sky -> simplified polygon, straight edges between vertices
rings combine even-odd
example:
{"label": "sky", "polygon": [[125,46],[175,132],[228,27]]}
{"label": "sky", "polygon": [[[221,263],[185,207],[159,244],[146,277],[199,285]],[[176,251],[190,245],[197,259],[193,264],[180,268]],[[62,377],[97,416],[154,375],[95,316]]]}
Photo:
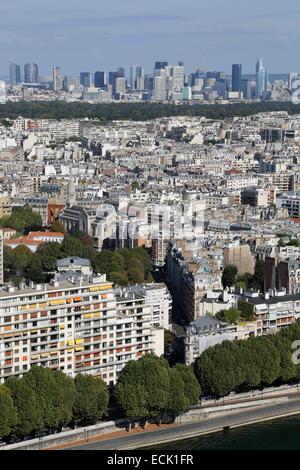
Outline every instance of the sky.
{"label": "sky", "polygon": [[14,60],[23,67],[25,62],[37,62],[41,75],[50,75],[53,66],[61,66],[64,74],[78,75],[79,71],[114,70],[119,66],[129,69],[130,64],[142,64],[147,72],[151,72],[155,61],[167,61],[172,64],[182,60],[189,72],[200,66],[206,69],[230,72],[232,63],[243,63],[243,73],[254,73],[256,60],[261,56],[270,73],[299,71],[297,47],[300,43],[300,5],[298,0],[290,0],[286,3],[278,0],[252,0],[248,2],[237,0],[75,0],[53,0],[46,2],[39,0],[12,0],[0,2],[0,73],[7,73],[9,59]]}

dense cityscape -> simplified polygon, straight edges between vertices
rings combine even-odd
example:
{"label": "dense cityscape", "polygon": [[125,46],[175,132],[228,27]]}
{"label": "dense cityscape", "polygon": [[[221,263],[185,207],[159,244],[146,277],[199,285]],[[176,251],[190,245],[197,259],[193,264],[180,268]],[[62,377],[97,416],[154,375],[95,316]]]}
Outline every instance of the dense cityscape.
{"label": "dense cityscape", "polygon": [[81,72],[79,77],[63,74],[63,68],[57,66],[53,67],[51,76],[40,76],[38,64],[34,63],[26,63],[22,74],[21,66],[13,61],[9,61],[9,80],[0,83],[0,103],[22,101],[51,101],[60,100],[68,102],[82,101],[91,103],[126,102],[164,102],[179,103],[183,102],[198,103],[219,103],[264,100],[289,101],[297,99],[300,77],[298,73],[269,74],[262,58],[258,58],[253,75],[243,75],[243,69],[242,64],[233,64],[231,76],[222,71],[206,70],[202,67],[198,67],[194,72],[188,73],[182,61],[175,65],[160,61],[155,62],[153,72],[145,73],[142,65],[131,65],[127,78],[125,68],[119,67],[114,71]]}
{"label": "dense cityscape", "polygon": [[292,0],[286,10],[272,0],[272,10],[254,0],[246,14],[237,0],[205,2],[153,1],[142,6],[137,0],[100,5],[96,0],[42,3],[30,0],[24,4],[16,0],[19,5],[1,4],[0,135],[0,450],[98,450],[102,466],[114,464],[143,469],[150,465],[197,464],[197,450],[222,449],[299,449],[300,403],[300,72],[292,50],[298,39],[299,6]]}

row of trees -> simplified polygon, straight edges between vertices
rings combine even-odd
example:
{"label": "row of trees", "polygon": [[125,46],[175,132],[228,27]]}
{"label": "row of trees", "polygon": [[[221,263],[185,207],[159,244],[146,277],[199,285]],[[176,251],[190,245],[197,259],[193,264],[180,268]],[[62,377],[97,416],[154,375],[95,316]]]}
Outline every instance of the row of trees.
{"label": "row of trees", "polygon": [[[167,361],[152,354],[144,356],[138,360],[128,362],[120,374],[116,387],[112,388],[110,398],[115,410],[131,420],[138,418],[154,418],[160,421],[166,415],[176,417],[198,403],[201,395],[212,395],[218,398],[226,395],[231,392],[243,392],[258,388],[279,385],[300,379],[300,364],[298,351],[293,354],[294,341],[299,341],[300,333],[300,319],[293,324],[273,335],[256,337],[232,342],[226,341],[206,349],[194,364],[194,369],[183,364],[170,367]],[[100,420],[106,412],[109,401],[109,392],[104,382],[99,378],[78,374],[74,380],[60,371],[34,366],[22,379],[10,378],[0,388],[0,437],[34,435],[38,432],[52,432],[67,425],[90,424]]]}
{"label": "row of trees", "polygon": [[227,117],[242,116],[248,116],[262,112],[277,111],[286,111],[290,114],[300,114],[300,106],[291,102],[284,102],[266,101],[258,103],[241,103],[222,105],[196,105],[184,104],[178,105],[154,103],[126,103],[92,104],[75,102],[73,103],[68,103],[60,101],[52,102],[21,102],[13,102],[0,105],[0,120],[6,120],[4,125],[8,125],[7,119],[15,119],[21,116],[28,118],[67,119],[82,118],[99,119],[103,122],[115,120],[129,119],[135,121],[143,121],[160,117],[177,116],[203,116],[209,119],[223,119]]}
{"label": "row of trees", "polygon": [[226,341],[205,350],[195,363],[194,369],[204,395],[213,395],[217,397],[222,397],[233,391],[239,392],[261,387],[280,385],[291,381],[300,379],[300,365],[294,365],[292,343],[300,338],[300,320],[272,336],[252,337],[246,340],[234,341]]}
{"label": "row of trees", "polygon": [[[34,436],[42,432],[53,432],[61,429],[65,426],[88,425],[100,421],[107,410],[109,399],[109,391],[102,379],[86,375],[79,374],[73,379],[58,370],[52,370],[41,367],[35,366],[20,379],[10,378],[0,388],[0,437],[17,437]],[[174,417],[187,410],[190,406],[199,403],[200,387],[191,367],[180,365],[170,368],[167,361],[152,355],[147,355],[137,361],[130,361],[122,371],[116,387],[112,389],[111,400],[115,407],[127,418],[160,418],[166,413]]]}
{"label": "row of trees", "polygon": [[187,410],[193,405],[199,403],[201,390],[191,367],[181,364],[171,367],[165,359],[157,357],[153,355],[147,355],[136,361],[130,361],[120,374],[115,393],[116,402],[123,412],[124,416],[129,418],[142,417],[147,418],[151,417],[160,419],[166,413],[171,416],[175,417]]}
{"label": "row of trees", "polygon": [[18,437],[32,436],[42,432],[52,432],[58,430],[67,425],[92,424],[101,419],[107,408],[109,398],[109,394],[106,384],[99,378],[78,374],[74,380],[58,370],[52,370],[35,366],[22,378],[9,378],[0,388],[0,436],[5,437],[9,436]]}
{"label": "row of trees", "polygon": [[95,272],[100,273],[107,274],[108,279],[118,285],[125,286],[131,284],[143,283],[144,281],[152,282],[151,271],[152,265],[147,251],[142,248],[130,249],[122,249],[114,252],[107,250],[97,253],[91,245],[91,240],[83,234],[79,233],[74,236],[69,235],[65,235],[63,243],[51,242],[40,245],[35,253],[25,246],[21,245],[12,250],[10,247],[4,247],[4,262],[5,280],[14,282],[16,285],[23,279],[35,282],[46,282],[55,270],[57,259],[73,256],[83,257],[89,259]]}

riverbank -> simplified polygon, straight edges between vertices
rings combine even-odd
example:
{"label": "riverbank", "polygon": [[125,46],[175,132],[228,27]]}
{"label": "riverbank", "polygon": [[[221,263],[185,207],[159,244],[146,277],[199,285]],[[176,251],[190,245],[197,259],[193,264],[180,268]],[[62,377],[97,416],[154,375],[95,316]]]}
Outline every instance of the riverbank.
{"label": "riverbank", "polygon": [[206,401],[200,406],[193,407],[187,412],[176,418],[174,423],[157,426],[153,420],[146,429],[139,427],[139,423],[136,419],[136,425],[129,433],[127,430],[129,422],[126,418],[115,421],[103,422],[90,426],[65,431],[40,438],[9,445],[2,446],[0,450],[52,450],[85,448],[92,449],[129,449],[159,445],[165,442],[171,442],[217,432],[226,428],[232,428],[283,416],[287,416],[300,413],[300,396],[298,386],[270,390],[271,394],[265,393],[264,397],[256,393],[249,395],[228,396],[218,402],[211,400]]}
{"label": "riverbank", "polygon": [[284,402],[258,406],[247,410],[228,412],[224,415],[207,418],[197,422],[169,425],[149,430],[141,430],[108,438],[108,436],[102,436],[98,441],[96,438],[91,442],[71,444],[67,446],[61,446],[60,449],[89,450],[131,450],[140,448],[160,446],[164,444],[200,436],[204,436],[221,431],[225,429],[232,429],[253,424],[300,414],[300,398],[291,398]]}

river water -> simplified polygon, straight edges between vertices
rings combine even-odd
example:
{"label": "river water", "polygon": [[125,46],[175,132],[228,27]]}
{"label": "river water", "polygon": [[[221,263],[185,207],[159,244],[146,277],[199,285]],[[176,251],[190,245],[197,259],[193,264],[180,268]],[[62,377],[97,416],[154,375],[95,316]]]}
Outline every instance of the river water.
{"label": "river water", "polygon": [[175,450],[179,451],[186,450],[282,450],[300,450],[300,415],[288,417],[246,426],[240,428],[229,430],[195,438],[183,440],[155,447],[155,450]]}

